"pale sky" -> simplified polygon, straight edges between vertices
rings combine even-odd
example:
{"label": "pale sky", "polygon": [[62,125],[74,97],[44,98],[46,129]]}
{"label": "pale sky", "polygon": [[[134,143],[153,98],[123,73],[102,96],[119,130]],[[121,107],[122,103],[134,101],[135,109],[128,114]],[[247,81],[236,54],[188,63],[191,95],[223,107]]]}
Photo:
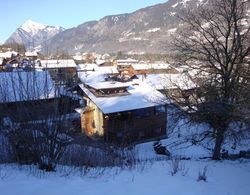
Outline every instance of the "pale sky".
{"label": "pale sky", "polygon": [[0,12],[1,16],[0,25],[0,43],[2,43],[21,25],[27,20],[30,19],[36,22],[50,25],[61,26],[67,28],[74,27],[87,21],[96,20],[100,19],[107,15],[129,13],[141,8],[160,3],[166,2],[168,0],[0,0]]}

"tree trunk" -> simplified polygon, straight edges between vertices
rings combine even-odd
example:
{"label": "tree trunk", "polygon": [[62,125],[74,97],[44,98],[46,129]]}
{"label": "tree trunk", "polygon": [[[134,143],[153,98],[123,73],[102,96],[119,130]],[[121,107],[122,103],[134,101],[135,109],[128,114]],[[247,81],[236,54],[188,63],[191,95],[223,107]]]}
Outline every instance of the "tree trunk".
{"label": "tree trunk", "polygon": [[224,137],[224,131],[220,129],[218,131],[217,129],[215,144],[213,151],[213,154],[212,159],[215,160],[220,160],[221,156],[221,147],[223,143]]}

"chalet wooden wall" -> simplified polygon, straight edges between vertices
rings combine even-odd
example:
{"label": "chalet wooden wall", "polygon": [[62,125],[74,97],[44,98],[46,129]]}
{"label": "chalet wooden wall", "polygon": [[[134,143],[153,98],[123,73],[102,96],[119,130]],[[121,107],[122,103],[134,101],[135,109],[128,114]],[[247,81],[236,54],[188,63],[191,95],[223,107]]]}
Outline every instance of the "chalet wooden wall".
{"label": "chalet wooden wall", "polygon": [[128,112],[123,113],[119,116],[106,115],[104,121],[104,127],[105,137],[108,141],[112,141],[116,140],[121,141],[133,141],[143,139],[147,139],[166,135],[167,132],[166,127],[167,124],[166,113],[160,113],[156,115],[154,111],[154,108],[151,108],[151,112],[149,116],[147,116],[139,118],[134,117],[132,113]]}
{"label": "chalet wooden wall", "polygon": [[103,128],[103,115],[100,109],[90,100],[85,100],[88,101],[87,105],[86,110],[81,116],[81,124],[82,132],[83,132],[88,136],[98,135],[99,136],[103,136],[104,133]]}
{"label": "chalet wooden wall", "polygon": [[13,119],[14,121],[21,122],[29,120],[37,120],[47,118],[51,115],[54,115],[55,113],[60,114],[72,113],[75,110],[73,109],[79,106],[79,101],[70,99],[71,98],[65,97],[59,97],[61,98],[46,99],[42,100],[28,101],[15,102],[5,103],[1,103],[0,106],[0,119],[7,116]]}
{"label": "chalet wooden wall", "polygon": [[95,131],[94,132],[95,128],[94,123],[95,123],[94,118],[94,110],[87,110],[89,111],[85,111],[85,112],[82,116],[82,120],[81,127],[84,131],[84,132],[87,136],[91,136],[94,135]]}

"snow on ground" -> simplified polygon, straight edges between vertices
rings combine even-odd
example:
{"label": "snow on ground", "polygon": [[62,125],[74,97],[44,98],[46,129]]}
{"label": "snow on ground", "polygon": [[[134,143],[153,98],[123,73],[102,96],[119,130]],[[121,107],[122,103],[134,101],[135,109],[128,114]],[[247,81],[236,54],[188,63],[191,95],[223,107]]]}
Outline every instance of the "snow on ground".
{"label": "snow on ground", "polygon": [[[148,195],[167,195],[165,194],[175,195],[248,195],[250,188],[249,184],[250,172],[250,161],[225,161],[221,162],[203,161],[196,161],[181,161],[183,170],[172,176],[170,172],[171,166],[169,162],[165,161],[154,162],[153,165],[143,167],[133,170],[124,170],[118,173],[116,168],[107,170],[102,174],[95,177],[91,177],[87,175],[83,176],[73,173],[69,170],[64,173],[58,173],[31,174],[28,168],[20,168],[9,165],[5,166],[1,164],[0,169],[0,184],[1,194],[6,195],[62,195],[66,194],[83,195],[100,195],[104,194],[115,195]],[[198,172],[202,170],[206,165],[208,167],[207,182],[201,181],[197,182]]]}
{"label": "snow on ground", "polygon": [[[171,171],[173,167],[172,165],[173,161],[162,155],[156,155],[153,148],[153,142],[138,144],[135,148],[136,158],[141,161],[132,168],[127,168],[123,169],[115,167],[111,168],[101,169],[90,168],[88,174],[83,174],[83,171],[78,168],[66,167],[58,166],[57,172],[51,173],[47,173],[41,172],[32,166],[19,166],[11,164],[7,165],[0,165],[0,184],[1,194],[6,195],[62,195],[66,194],[81,195],[100,195],[104,194],[115,195],[155,195],[202,195],[248,195],[250,190],[249,180],[250,178],[250,160],[242,159],[233,161],[223,160],[225,161],[200,160],[198,157],[211,156],[209,151],[198,145],[193,145],[188,142],[184,142],[177,146],[171,144],[177,141],[191,133],[205,127],[204,125],[188,127],[183,120],[180,120],[177,125],[168,124],[172,136],[161,141],[163,145],[167,145],[173,157],[191,157],[191,160],[181,160],[178,172],[172,176]],[[197,180],[199,173],[203,171],[207,166],[207,182]]]}
{"label": "snow on ground", "polygon": [[[117,167],[103,169],[89,168],[85,175],[83,169],[59,166],[57,168],[57,172],[51,173],[40,172],[35,166],[18,166],[14,164],[4,164],[0,165],[0,193],[4,195],[66,195],[70,194],[75,195],[104,195],[102,194],[116,195],[186,195],[248,195],[250,190],[249,180],[250,178],[250,160],[240,159],[233,161],[223,160],[225,161],[214,161],[207,159],[201,160],[200,157],[206,157],[211,156],[211,152],[199,145],[195,145],[181,138],[185,138],[192,133],[208,127],[203,124],[188,126],[184,120],[175,121],[171,119],[171,113],[170,111],[168,127],[170,137],[161,141],[162,145],[166,145],[174,158],[183,157],[190,157],[192,160],[181,160],[178,172],[172,176],[171,171],[173,169],[172,160],[165,156],[161,155],[156,155],[153,148],[153,142],[138,144],[135,148],[136,159],[140,161],[134,167],[121,169]],[[199,173],[203,171],[207,166],[207,182],[201,181],[197,181]],[[246,148],[249,147],[249,140],[246,140]],[[176,141],[181,144],[175,145]]]}
{"label": "snow on ground", "polygon": [[[195,145],[190,142],[192,141],[188,139],[195,133],[199,132],[201,129],[208,128],[205,124],[186,124],[185,120],[182,120],[176,121],[172,123],[170,121],[174,121],[171,118],[170,110],[169,109],[169,114],[168,119],[170,119],[168,123],[168,138],[160,140],[161,144],[167,148],[171,154],[172,158],[187,158],[198,159],[204,157],[211,157],[212,155],[210,150],[204,148],[203,145],[198,145],[200,144]],[[154,141],[150,142],[148,142],[140,144],[138,144],[135,148],[136,151],[138,155],[137,159],[143,160],[154,159],[159,158],[159,155],[155,154],[153,147]],[[210,146],[208,142],[206,146],[206,147]]]}

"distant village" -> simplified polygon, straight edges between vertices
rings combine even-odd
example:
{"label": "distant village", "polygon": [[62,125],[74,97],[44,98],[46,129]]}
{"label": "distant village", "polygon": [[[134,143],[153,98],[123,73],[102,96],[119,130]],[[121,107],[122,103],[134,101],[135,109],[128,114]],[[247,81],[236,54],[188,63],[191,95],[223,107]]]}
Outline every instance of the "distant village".
{"label": "distant village", "polygon": [[[191,98],[193,91],[199,87],[196,72],[189,70],[188,66],[181,64],[171,64],[161,61],[150,62],[127,58],[116,58],[112,57],[108,54],[100,55],[92,53],[87,53],[73,56],[67,59],[63,58],[51,59],[40,58],[37,52],[28,51],[23,54],[11,50],[0,52],[0,120],[6,125],[17,123],[24,124],[31,124],[35,121],[46,119],[55,110],[59,110],[53,120],[56,120],[62,116],[67,124],[69,133],[73,135],[85,136],[92,139],[100,139],[109,142],[128,142],[143,141],[163,138],[168,136],[168,131],[167,127],[168,119],[168,107],[171,106],[171,101],[165,95],[170,91],[175,92],[178,98],[178,88],[185,92],[187,98]],[[26,108],[27,115],[24,114],[22,107]]]}

